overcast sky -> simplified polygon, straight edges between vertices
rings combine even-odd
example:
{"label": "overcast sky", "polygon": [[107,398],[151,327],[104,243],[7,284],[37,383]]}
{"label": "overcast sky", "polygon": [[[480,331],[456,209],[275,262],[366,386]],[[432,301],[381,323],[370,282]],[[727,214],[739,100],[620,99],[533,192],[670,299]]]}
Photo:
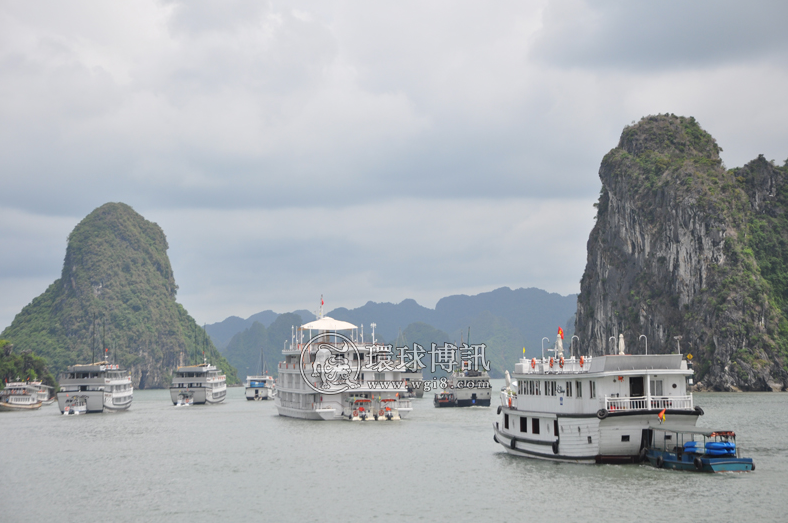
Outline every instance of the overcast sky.
{"label": "overcast sky", "polygon": [[123,201],[165,230],[181,302],[201,324],[272,310],[315,309],[323,293],[328,309],[413,298],[431,308],[443,295],[481,293],[501,286],[536,287],[563,294],[577,293],[600,184],[597,173],[602,156],[617,144],[622,128],[646,115],[667,112],[694,117],[719,141],[727,167],[739,166],[761,154],[782,164],[788,154],[788,3],[782,2],[401,1],[309,2],[188,1],[1,2],[0,12],[0,329],[60,275],[68,234],[87,213],[109,201]]}

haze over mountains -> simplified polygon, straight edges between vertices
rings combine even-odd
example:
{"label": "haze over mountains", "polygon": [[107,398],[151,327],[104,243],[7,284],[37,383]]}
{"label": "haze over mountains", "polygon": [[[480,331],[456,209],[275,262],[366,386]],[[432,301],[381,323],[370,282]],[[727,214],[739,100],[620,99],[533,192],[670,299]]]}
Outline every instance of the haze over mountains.
{"label": "haze over mountains", "polygon": [[[564,329],[568,341],[574,332],[574,315],[576,308],[576,295],[563,296],[533,288],[512,290],[506,286],[496,290],[472,296],[458,295],[443,298],[431,309],[420,305],[410,298],[397,304],[370,302],[356,309],[338,308],[325,312],[327,316],[352,323],[363,328],[365,340],[371,340],[371,324],[376,323],[375,334],[376,340],[400,346],[418,344],[428,349],[432,344],[467,342],[469,327],[471,344],[483,343],[487,345],[487,358],[491,363],[492,376],[502,376],[505,368],[512,368],[524,348],[529,356],[541,354],[542,337],[547,337],[553,344],[559,325]],[[264,348],[266,362],[270,370],[280,360],[283,343],[290,340],[290,327],[277,324],[275,337],[266,331],[280,316],[269,309],[244,319],[233,316],[205,328],[218,348],[238,370],[240,376],[244,376],[244,370],[258,368],[260,348]],[[314,319],[316,314],[304,310],[294,312],[304,324]]]}

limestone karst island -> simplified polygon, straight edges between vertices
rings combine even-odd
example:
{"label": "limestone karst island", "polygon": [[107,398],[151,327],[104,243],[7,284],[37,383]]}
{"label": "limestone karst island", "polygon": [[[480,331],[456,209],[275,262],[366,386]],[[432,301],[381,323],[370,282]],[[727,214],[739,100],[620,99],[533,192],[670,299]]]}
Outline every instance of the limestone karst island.
{"label": "limestone karst island", "polygon": [[[702,390],[739,391],[784,391],[787,385],[788,325],[788,169],[760,156],[742,167],[726,168],[719,157],[720,147],[694,118],[668,115],[648,116],[623,130],[619,143],[602,160],[599,174],[602,184],[595,223],[588,240],[587,262],[577,302],[575,333],[590,355],[612,353],[611,338],[623,333],[630,352],[645,351],[641,336],[647,337],[649,354],[686,352],[693,355],[696,387]],[[228,384],[240,383],[235,370],[215,346],[213,341],[176,300],[177,287],[167,254],[168,243],[162,229],[122,203],[107,203],[86,216],[69,235],[61,276],[19,313],[2,334],[3,379],[33,375],[55,386],[53,377],[75,363],[109,359],[130,370],[134,388],[168,388],[176,366],[208,360],[226,374]],[[489,358],[497,362],[513,362],[520,356],[521,345],[495,347],[493,342]]]}

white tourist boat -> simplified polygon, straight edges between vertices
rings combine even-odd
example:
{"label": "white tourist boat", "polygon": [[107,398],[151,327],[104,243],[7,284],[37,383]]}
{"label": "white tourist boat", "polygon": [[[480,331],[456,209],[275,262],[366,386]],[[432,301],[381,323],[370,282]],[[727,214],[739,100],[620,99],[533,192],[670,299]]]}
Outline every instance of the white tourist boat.
{"label": "white tourist boat", "polygon": [[261,348],[259,367],[260,374],[253,376],[247,376],[246,383],[246,388],[245,392],[247,400],[254,401],[274,399],[275,381],[273,377],[268,374],[266,366],[264,362],[264,355]]}
{"label": "white tourist boat", "polygon": [[214,404],[222,402],[226,396],[226,378],[216,366],[204,362],[203,364],[187,366],[179,366],[174,373],[170,387],[171,399],[174,405],[201,404]]}
{"label": "white tourist boat", "polygon": [[43,405],[38,395],[38,387],[29,382],[17,381],[6,383],[5,388],[0,393],[0,411],[12,411],[33,410],[38,409]]}
{"label": "white tourist boat", "polygon": [[247,376],[246,383],[246,400],[268,400],[274,398],[274,378],[266,373],[254,376]]}
{"label": "white tourist boat", "polygon": [[322,305],[318,319],[294,330],[290,343],[282,352],[286,359],[278,365],[279,374],[275,404],[279,415],[301,419],[370,421],[375,420],[396,420],[406,417],[412,410],[411,401],[403,396],[408,391],[404,378],[405,366],[396,360],[387,347],[374,340],[374,323],[371,342],[364,343],[363,334],[355,325],[323,316]]}
{"label": "white tourist boat", "polygon": [[58,405],[62,413],[65,412],[65,407],[71,396],[80,396],[86,402],[86,409],[88,413],[125,410],[129,408],[133,399],[133,387],[129,371],[121,368],[117,365],[104,361],[90,364],[69,366],[64,374],[59,378],[60,390],[57,394]]}
{"label": "white tourist boat", "polygon": [[50,405],[55,401],[56,397],[52,395],[52,391],[53,387],[45,385],[39,380],[33,381],[30,383],[37,388],[37,395],[39,399],[42,403],[42,405]]}
{"label": "white tourist boat", "polygon": [[540,459],[584,463],[622,463],[642,461],[650,432],[649,428],[668,417],[672,426],[692,430],[703,411],[694,405],[692,394],[687,392],[687,382],[693,372],[687,360],[680,354],[632,355],[624,353],[623,336],[619,337],[619,354],[595,357],[587,356],[564,358],[560,345],[556,347],[554,356],[519,360],[510,382],[507,372],[507,386],[500,392],[501,406],[497,409],[501,419],[494,424],[495,439],[509,454]]}
{"label": "white tourist boat", "polygon": [[435,407],[469,407],[473,406],[490,407],[492,394],[489,373],[485,370],[466,369],[454,371],[448,379],[448,385],[441,393],[435,394],[433,402]]}
{"label": "white tourist boat", "polygon": [[73,395],[66,399],[62,414],[65,415],[72,415],[87,414],[87,396]]}

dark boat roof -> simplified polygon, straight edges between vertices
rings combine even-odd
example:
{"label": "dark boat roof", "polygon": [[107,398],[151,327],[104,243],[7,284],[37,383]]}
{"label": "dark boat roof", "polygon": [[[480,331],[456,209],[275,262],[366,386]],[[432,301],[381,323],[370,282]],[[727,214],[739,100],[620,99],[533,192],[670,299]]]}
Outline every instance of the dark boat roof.
{"label": "dark boat roof", "polygon": [[726,435],[735,437],[735,432],[728,430],[704,429],[695,428],[697,429],[688,429],[685,427],[677,425],[662,424],[658,425],[651,425],[649,428],[660,431],[687,434],[702,435],[708,437],[716,435]]}

